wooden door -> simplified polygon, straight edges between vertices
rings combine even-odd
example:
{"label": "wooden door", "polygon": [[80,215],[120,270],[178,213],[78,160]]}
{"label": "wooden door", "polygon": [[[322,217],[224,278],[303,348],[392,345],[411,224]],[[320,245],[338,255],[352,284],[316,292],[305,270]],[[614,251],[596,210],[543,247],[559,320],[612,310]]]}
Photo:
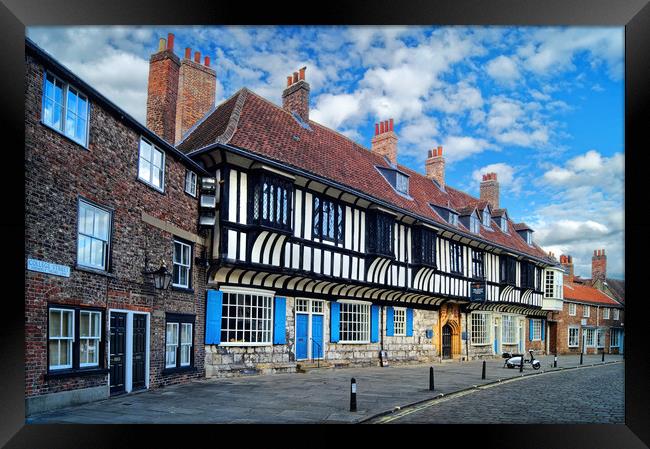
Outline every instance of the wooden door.
{"label": "wooden door", "polygon": [[111,312],[110,317],[110,394],[118,394],[125,392],[126,344],[126,325],[127,313]]}
{"label": "wooden door", "polygon": [[145,375],[146,353],[147,320],[147,316],[143,314],[133,314],[133,346],[132,369],[132,390],[137,390],[145,387]]}

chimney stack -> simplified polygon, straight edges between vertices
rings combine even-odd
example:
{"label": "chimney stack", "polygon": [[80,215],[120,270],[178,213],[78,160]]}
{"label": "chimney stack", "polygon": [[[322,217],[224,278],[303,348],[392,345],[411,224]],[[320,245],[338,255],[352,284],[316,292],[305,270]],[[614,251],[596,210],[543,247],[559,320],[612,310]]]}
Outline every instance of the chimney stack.
{"label": "chimney stack", "polygon": [[425,162],[426,177],[436,181],[443,188],[445,184],[445,161],[443,155],[443,146],[438,146],[438,147],[428,151],[428,157]]}
{"label": "chimney stack", "polygon": [[568,255],[561,255],[560,258],[560,262],[568,278],[568,282],[573,282],[574,278],[574,267],[572,259],[572,256]]}
{"label": "chimney stack", "polygon": [[594,250],[594,254],[592,257],[592,282],[599,281],[605,282],[606,278],[606,257],[604,248],[599,250]]}
{"label": "chimney stack", "polygon": [[300,70],[287,77],[287,86],[282,94],[283,105],[283,109],[289,112],[298,114],[305,123],[309,123],[309,108],[310,88],[309,84],[305,81],[305,75],[306,67],[300,68]]}
{"label": "chimney stack", "polygon": [[168,142],[176,145],[182,138],[184,134],[211,110],[215,104],[216,80],[216,72],[210,66],[210,58],[206,55],[203,66],[200,62],[200,52],[195,52],[194,61],[190,60],[192,53],[191,48],[187,47],[182,62],[174,52],[174,34],[169,33],[167,39],[160,38],[157,52],[151,55],[150,62],[148,86],[146,126]]}
{"label": "chimney stack", "polygon": [[499,184],[497,180],[497,174],[493,172],[491,173],[483,174],[481,185],[480,183],[480,199],[485,201],[489,203],[493,210],[499,208]]}
{"label": "chimney stack", "polygon": [[375,124],[375,134],[371,141],[371,150],[372,152],[385,157],[394,165],[397,163],[397,137],[394,131],[394,122],[392,118]]}

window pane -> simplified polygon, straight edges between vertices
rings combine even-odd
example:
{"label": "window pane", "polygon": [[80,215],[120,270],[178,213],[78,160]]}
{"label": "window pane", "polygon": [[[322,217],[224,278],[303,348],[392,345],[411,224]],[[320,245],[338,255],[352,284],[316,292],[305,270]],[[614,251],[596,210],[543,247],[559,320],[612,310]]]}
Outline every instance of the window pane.
{"label": "window pane", "polygon": [[181,262],[186,265],[190,265],[190,246],[186,245],[183,245],[182,250],[183,256]]}
{"label": "window pane", "polygon": [[162,152],[154,148],[153,151],[153,164],[157,167],[159,168],[162,167]]}
{"label": "window pane", "polygon": [[66,337],[73,338],[73,311],[71,310],[61,311],[62,317],[61,337]]}
{"label": "window pane", "polygon": [[43,121],[46,123],[51,125],[53,120],[53,113],[54,105],[52,100],[46,98],[44,102],[43,117]]}
{"label": "window pane", "polygon": [[91,335],[90,326],[90,316],[88,312],[81,312],[80,315],[79,323],[79,327],[80,337],[88,337]]}
{"label": "window pane", "polygon": [[152,174],[151,183],[156,186],[159,187],[161,186],[161,182],[160,171],[156,167],[152,167]]}
{"label": "window pane", "polygon": [[192,342],[192,325],[187,323],[183,323],[182,326],[181,340],[181,344],[191,344]]}
{"label": "window pane", "polygon": [[148,162],[151,162],[152,158],[151,154],[152,150],[152,149],[151,145],[147,142],[141,139],[140,144],[140,155],[141,159],[143,159]]}
{"label": "window pane", "polygon": [[59,340],[50,340],[49,343],[49,363],[50,367],[60,365],[59,348]]}
{"label": "window pane", "polygon": [[56,310],[50,310],[49,315],[49,337],[57,337],[61,336],[61,312]]}
{"label": "window pane", "polygon": [[54,87],[54,101],[60,104],[63,104],[63,87],[61,83],[62,82],[57,81],[54,79],[55,86]]}
{"label": "window pane", "polygon": [[84,97],[79,96],[78,98],[78,102],[77,113],[83,120],[87,119],[87,99]]}
{"label": "window pane", "polygon": [[59,365],[71,365],[72,340],[59,340],[60,347],[59,358]]}
{"label": "window pane", "polygon": [[91,252],[92,256],[92,266],[103,268],[104,266],[104,242],[97,239],[92,239],[92,248]]}
{"label": "window pane", "polygon": [[67,110],[72,112],[76,112],[77,108],[77,97],[72,89],[69,88],[67,94]]}
{"label": "window pane", "polygon": [[77,140],[83,142],[85,145],[86,139],[86,121],[80,118],[77,118],[76,124],[76,128],[75,137]]}

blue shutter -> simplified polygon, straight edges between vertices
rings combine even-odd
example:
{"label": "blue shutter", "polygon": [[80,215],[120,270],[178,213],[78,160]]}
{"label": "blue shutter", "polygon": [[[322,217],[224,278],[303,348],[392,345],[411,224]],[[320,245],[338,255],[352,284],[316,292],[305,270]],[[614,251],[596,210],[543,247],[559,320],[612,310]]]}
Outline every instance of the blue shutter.
{"label": "blue shutter", "polygon": [[541,340],[544,341],[545,339],[545,327],[546,321],[547,320],[543,319],[541,321]]}
{"label": "blue shutter", "polygon": [[331,314],[330,315],[330,342],[335,343],[339,341],[339,332],[340,310],[340,303],[336,302],[331,302],[330,305],[331,309],[330,310]]}
{"label": "blue shutter", "polygon": [[529,341],[532,341],[533,339],[533,320],[531,319],[529,319]]}
{"label": "blue shutter", "polygon": [[386,335],[389,336],[394,336],[394,308],[392,307],[387,307],[386,312]]}
{"label": "blue shutter", "polygon": [[406,336],[413,336],[413,309],[411,308],[407,308],[406,311]]}
{"label": "blue shutter", "polygon": [[274,304],[274,323],[273,344],[286,344],[286,327],[285,323],[286,319],[286,298],[282,297],[275,297]]}
{"label": "blue shutter", "polygon": [[370,342],[374,343],[379,341],[379,306],[373,304],[371,307],[370,322],[371,320],[371,329]]}
{"label": "blue shutter", "polygon": [[220,344],[221,330],[221,320],[222,310],[223,292],[214,290],[207,290],[206,313],[205,344]]}

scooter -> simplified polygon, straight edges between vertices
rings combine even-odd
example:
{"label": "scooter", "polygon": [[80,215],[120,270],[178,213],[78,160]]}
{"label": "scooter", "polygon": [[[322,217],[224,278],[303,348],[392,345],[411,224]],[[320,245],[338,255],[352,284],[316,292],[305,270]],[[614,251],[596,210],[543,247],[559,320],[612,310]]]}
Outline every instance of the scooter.
{"label": "scooter", "polygon": [[[505,362],[503,366],[512,369],[520,366],[521,362],[522,354],[512,354]],[[529,360],[524,358],[523,362],[528,363],[536,370],[541,367],[541,363],[539,360],[535,359],[533,354],[533,350],[529,350],[530,358]]]}

